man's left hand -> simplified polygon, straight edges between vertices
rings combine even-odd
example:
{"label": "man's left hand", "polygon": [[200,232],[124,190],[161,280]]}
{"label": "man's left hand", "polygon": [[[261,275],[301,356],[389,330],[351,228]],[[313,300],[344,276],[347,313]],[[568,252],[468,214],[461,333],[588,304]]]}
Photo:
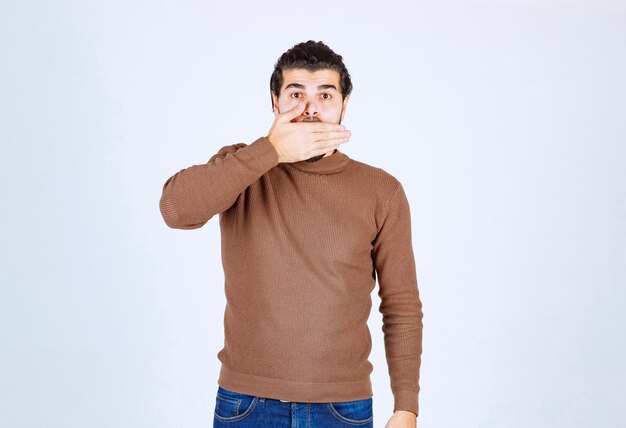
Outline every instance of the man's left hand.
{"label": "man's left hand", "polygon": [[385,428],[416,428],[416,423],[417,415],[410,411],[400,410],[396,410],[385,426]]}

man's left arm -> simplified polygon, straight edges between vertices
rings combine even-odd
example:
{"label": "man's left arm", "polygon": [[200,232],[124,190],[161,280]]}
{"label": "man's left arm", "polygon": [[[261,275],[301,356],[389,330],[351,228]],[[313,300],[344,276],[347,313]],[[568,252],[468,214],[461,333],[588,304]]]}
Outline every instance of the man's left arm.
{"label": "man's left arm", "polygon": [[383,327],[385,350],[391,387],[394,399],[394,412],[401,410],[413,412],[417,416],[419,412],[418,395],[420,390],[419,382],[422,348],[423,313],[417,282],[414,255],[412,245],[410,206],[400,182],[386,204],[379,219],[378,232],[373,242],[372,257],[378,278],[379,288],[378,294],[381,299],[379,310],[383,316]]}

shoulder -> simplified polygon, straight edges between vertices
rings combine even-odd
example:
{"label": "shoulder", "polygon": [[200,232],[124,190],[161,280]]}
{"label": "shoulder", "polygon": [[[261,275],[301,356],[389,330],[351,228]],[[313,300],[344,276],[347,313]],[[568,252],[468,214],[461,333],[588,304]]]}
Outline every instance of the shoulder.
{"label": "shoulder", "polygon": [[353,170],[362,186],[364,193],[369,194],[374,200],[374,217],[377,229],[379,229],[390,211],[396,212],[401,212],[408,211],[408,200],[401,181],[394,175],[383,168],[377,167],[352,159]]}
{"label": "shoulder", "polygon": [[401,186],[399,179],[385,169],[367,164],[363,162],[351,159],[352,166],[354,173],[358,175],[362,183],[372,191],[373,191],[383,199],[390,198]]}

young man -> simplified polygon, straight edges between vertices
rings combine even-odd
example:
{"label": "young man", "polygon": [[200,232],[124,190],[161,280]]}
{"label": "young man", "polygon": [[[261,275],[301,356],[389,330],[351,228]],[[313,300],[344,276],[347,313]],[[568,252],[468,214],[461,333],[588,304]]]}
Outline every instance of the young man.
{"label": "young man", "polygon": [[294,46],[277,60],[270,84],[274,122],[268,133],[252,142],[224,146],[206,162],[183,169],[165,181],[159,208],[168,227],[195,230],[219,213],[227,305],[224,316],[224,346],[217,355],[222,365],[217,390],[214,426],[255,426],[259,427],[298,426],[319,427],[372,426],[373,420],[370,352],[372,343],[367,323],[371,308],[371,293],[378,278],[386,357],[394,400],[394,411],[387,428],[416,427],[422,345],[422,305],[418,291],[412,243],[409,204],[401,183],[386,171],[355,160],[338,149],[351,138],[342,123],[352,88],[351,78],[341,58],[322,42],[307,41]]}

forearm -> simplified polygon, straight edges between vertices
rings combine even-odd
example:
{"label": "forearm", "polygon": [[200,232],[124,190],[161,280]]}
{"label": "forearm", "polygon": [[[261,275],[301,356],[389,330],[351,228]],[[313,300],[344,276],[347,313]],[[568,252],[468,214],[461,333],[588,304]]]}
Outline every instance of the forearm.
{"label": "forearm", "polygon": [[246,188],[261,177],[267,171],[278,164],[278,156],[274,148],[266,137],[261,137],[250,144],[235,150],[229,146],[224,147],[205,164],[195,165],[181,170],[169,178],[164,184],[159,204],[160,210],[165,222],[169,227],[181,229],[193,229],[201,227],[216,214],[229,208]]}

